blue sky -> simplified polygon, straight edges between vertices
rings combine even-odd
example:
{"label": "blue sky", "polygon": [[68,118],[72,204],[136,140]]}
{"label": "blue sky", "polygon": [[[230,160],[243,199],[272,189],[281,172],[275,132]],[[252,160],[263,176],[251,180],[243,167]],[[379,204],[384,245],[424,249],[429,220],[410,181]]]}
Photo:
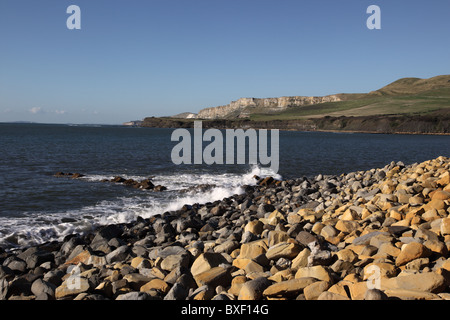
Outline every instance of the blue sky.
{"label": "blue sky", "polygon": [[[115,124],[151,116],[171,115],[186,111],[197,112],[202,108],[227,104],[242,97],[271,97],[301,95],[324,95],[336,93],[369,92],[405,76],[425,78],[450,73],[450,2],[441,0],[418,1],[404,0],[314,0],[136,0],[132,1],[98,0],[41,0],[37,1],[1,0],[0,8],[0,122],[19,120],[58,123],[106,123]],[[381,30],[370,30],[366,27],[367,7],[373,3],[381,8]],[[67,7],[73,4],[81,7],[81,30],[70,30],[66,28]]]}

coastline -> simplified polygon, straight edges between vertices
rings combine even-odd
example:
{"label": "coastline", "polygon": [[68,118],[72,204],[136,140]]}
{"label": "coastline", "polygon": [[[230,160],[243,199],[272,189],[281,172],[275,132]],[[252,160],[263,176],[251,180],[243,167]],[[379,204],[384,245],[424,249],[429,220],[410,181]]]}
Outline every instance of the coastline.
{"label": "coastline", "polygon": [[450,134],[450,133],[446,132],[447,133],[436,133],[412,132],[391,132],[387,133],[387,132],[366,131],[361,130],[355,131],[351,131],[327,130],[316,130],[312,132],[318,132],[339,133],[355,133],[374,134],[378,134],[399,135],[420,135],[445,136],[449,136]]}
{"label": "coastline", "polygon": [[203,128],[228,129],[235,129],[239,128],[246,129],[276,129],[284,131],[329,132],[350,133],[387,134],[407,134],[430,135],[450,135],[450,114],[445,112],[438,112],[428,115],[413,115],[409,116],[405,115],[367,116],[345,117],[328,117],[306,119],[264,120],[236,119],[193,119],[161,118],[152,117],[144,119],[140,126],[142,127],[165,128],[193,128],[195,121],[202,121]]}
{"label": "coastline", "polygon": [[[187,205],[178,210],[129,223],[101,227],[93,234],[68,236],[62,243],[53,242],[9,252],[0,251],[0,300],[277,300],[282,300],[439,299],[450,299],[450,217],[450,158],[439,158],[408,166],[393,162],[381,168],[333,176],[319,175],[313,178],[279,181],[269,177],[257,180],[255,185],[243,186],[245,193],[211,203]],[[371,277],[375,269],[379,278]]]}

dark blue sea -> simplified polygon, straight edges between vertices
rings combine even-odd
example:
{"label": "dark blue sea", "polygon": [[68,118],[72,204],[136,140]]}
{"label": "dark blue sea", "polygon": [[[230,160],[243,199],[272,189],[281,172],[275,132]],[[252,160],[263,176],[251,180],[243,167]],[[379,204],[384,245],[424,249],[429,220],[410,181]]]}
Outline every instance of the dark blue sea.
{"label": "dark blue sea", "polygon": [[[114,126],[87,126],[36,124],[0,124],[0,246],[5,247],[25,246],[55,240],[62,240],[67,234],[87,232],[100,225],[115,223],[132,222],[139,216],[145,218],[167,211],[179,209],[185,204],[204,203],[217,200],[242,192],[241,185],[255,183],[254,175],[265,176],[270,175],[285,179],[315,176],[319,174],[332,175],[383,167],[393,161],[410,164],[435,158],[439,156],[450,156],[450,136],[362,134],[356,133],[288,132],[281,131],[279,137],[279,169],[276,173],[261,165],[249,164],[188,164],[176,165],[172,162],[171,153],[178,142],[170,140],[174,129],[163,129]],[[103,181],[116,176],[138,180],[151,178],[154,184],[166,186],[168,190],[161,192],[137,189]],[[53,175],[59,171],[85,174],[81,179],[58,178]]]}

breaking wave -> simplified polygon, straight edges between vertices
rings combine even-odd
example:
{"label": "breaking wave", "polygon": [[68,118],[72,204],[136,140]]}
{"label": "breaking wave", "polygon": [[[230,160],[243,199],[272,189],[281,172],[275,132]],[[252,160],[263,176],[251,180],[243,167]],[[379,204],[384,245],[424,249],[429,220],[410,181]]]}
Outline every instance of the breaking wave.
{"label": "breaking wave", "polygon": [[[15,217],[0,217],[0,246],[7,248],[23,247],[56,240],[61,241],[68,235],[76,233],[81,234],[92,231],[98,226],[119,223],[128,223],[134,221],[139,217],[146,218],[169,211],[177,210],[187,204],[214,202],[243,192],[242,186],[255,184],[254,175],[261,177],[272,176],[277,179],[282,179],[279,175],[257,166],[253,166],[249,171],[243,174],[231,173],[218,174],[206,173],[175,173],[153,177],[152,182],[168,187],[168,191],[162,192],[137,192],[129,197],[118,197],[113,200],[99,200],[95,205],[85,206],[79,209],[70,209],[66,211],[53,213],[45,212],[40,212],[29,214],[24,213]],[[87,183],[98,183],[105,179],[111,179],[111,176],[103,175],[89,175],[82,178]],[[123,174],[121,176],[127,179],[141,180],[149,177]]]}

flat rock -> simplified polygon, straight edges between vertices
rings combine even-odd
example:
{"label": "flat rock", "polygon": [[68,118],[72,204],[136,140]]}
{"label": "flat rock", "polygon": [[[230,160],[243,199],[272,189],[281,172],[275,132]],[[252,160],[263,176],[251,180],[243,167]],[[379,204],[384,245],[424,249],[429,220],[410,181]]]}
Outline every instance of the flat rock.
{"label": "flat rock", "polygon": [[320,280],[329,282],[333,282],[332,279],[331,274],[327,267],[319,265],[320,266],[316,266],[299,268],[295,275],[295,279],[302,278],[306,278],[311,277]]}
{"label": "flat rock", "polygon": [[151,300],[151,296],[145,292],[131,292],[123,294],[117,296],[116,300],[129,300],[133,301],[140,300]]}
{"label": "flat rock", "polygon": [[240,248],[240,251],[239,258],[246,259],[253,259],[257,257],[262,254],[265,254],[267,250],[267,246],[263,241],[259,240],[258,241],[254,241],[246,243],[243,243]]}
{"label": "flat rock", "polygon": [[300,278],[284,281],[277,283],[271,285],[264,290],[263,295],[266,296],[288,295],[297,294],[303,290],[307,286],[317,281],[317,279],[310,277],[303,277],[305,278]]}
{"label": "flat rock", "polygon": [[266,253],[266,257],[270,260],[277,260],[280,258],[284,258],[291,259],[296,257],[299,253],[301,249],[301,248],[298,244],[285,242],[281,242],[269,248]]}
{"label": "flat rock", "polygon": [[441,298],[436,294],[428,292],[414,290],[400,289],[389,289],[384,291],[384,293],[387,297],[392,298],[394,297],[403,300],[441,300]]}
{"label": "flat rock", "polygon": [[298,242],[305,246],[308,246],[309,243],[314,242],[319,242],[317,238],[317,237],[306,231],[302,231],[297,234],[296,239]]}
{"label": "flat rock", "polygon": [[397,277],[388,279],[382,278],[381,281],[381,290],[396,289],[402,289],[434,293],[441,293],[447,287],[445,278],[441,275],[434,272],[428,272],[426,273],[419,273],[408,275],[397,276]]}
{"label": "flat rock", "polygon": [[210,286],[215,287],[220,285],[224,287],[229,287],[231,283],[232,278],[231,277],[230,268],[215,267],[201,273],[194,276],[194,279],[199,287],[206,285]]}
{"label": "flat rock", "polygon": [[349,300],[349,298],[345,296],[335,293],[327,291],[323,291],[325,292],[321,293],[317,299],[318,300]]}
{"label": "flat rock", "polygon": [[362,236],[355,238],[352,242],[353,245],[369,245],[370,243],[371,238],[382,234],[388,236],[389,236],[389,232],[374,231],[372,232],[371,232]]}

